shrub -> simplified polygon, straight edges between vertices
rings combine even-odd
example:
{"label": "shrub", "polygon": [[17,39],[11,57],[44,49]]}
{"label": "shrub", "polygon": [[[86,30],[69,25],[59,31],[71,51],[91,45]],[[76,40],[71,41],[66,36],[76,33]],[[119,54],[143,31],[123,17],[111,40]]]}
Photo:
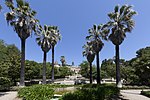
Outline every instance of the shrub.
{"label": "shrub", "polygon": [[150,98],[150,91],[141,91],[141,95],[142,95],[146,96]]}
{"label": "shrub", "polygon": [[18,91],[18,96],[24,98],[26,100],[48,100],[52,98],[54,94],[54,90],[53,89],[48,87],[49,86],[43,85],[35,85],[31,86],[22,88]]}
{"label": "shrub", "polygon": [[73,93],[69,93],[62,96],[61,100],[72,100],[72,98],[75,100],[108,100],[115,97],[113,96],[117,96],[119,93],[119,89],[114,85],[108,85],[104,84],[102,85],[88,84],[89,85],[85,85],[80,89],[78,90]]}
{"label": "shrub", "polygon": [[4,77],[0,77],[0,91],[6,91],[10,89],[11,83],[11,82],[8,78]]}
{"label": "shrub", "polygon": [[150,87],[148,86],[139,86],[133,85],[135,86],[124,86],[121,88],[122,90],[131,89],[150,89]]}

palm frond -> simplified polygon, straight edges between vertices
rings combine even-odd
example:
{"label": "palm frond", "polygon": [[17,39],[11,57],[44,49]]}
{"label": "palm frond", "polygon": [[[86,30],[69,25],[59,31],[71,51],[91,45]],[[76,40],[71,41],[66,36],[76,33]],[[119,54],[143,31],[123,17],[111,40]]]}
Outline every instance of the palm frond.
{"label": "palm frond", "polygon": [[24,5],[24,1],[22,0],[16,0],[18,8],[19,7],[23,7]]}
{"label": "palm frond", "polygon": [[115,13],[118,12],[119,8],[119,5],[116,5],[114,9]]}
{"label": "palm frond", "polygon": [[120,9],[120,15],[122,15],[122,12],[123,14],[125,7],[126,9],[126,5],[123,5]]}

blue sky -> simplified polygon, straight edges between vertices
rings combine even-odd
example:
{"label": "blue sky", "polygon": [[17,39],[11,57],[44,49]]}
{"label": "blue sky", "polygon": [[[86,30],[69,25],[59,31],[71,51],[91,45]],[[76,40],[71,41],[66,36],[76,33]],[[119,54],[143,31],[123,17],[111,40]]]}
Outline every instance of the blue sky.
{"label": "blue sky", "polygon": [[[47,24],[48,25],[58,25],[62,36],[62,40],[58,43],[55,49],[55,61],[56,61],[60,62],[60,56],[65,56],[66,60],[69,65],[73,60],[75,64],[75,65],[79,65],[83,60],[87,60],[82,56],[82,51],[83,51],[82,47],[85,42],[85,38],[88,34],[88,29],[92,27],[93,23],[94,24],[106,23],[109,20],[107,16],[109,12],[113,11],[115,5],[119,4],[120,5],[126,4],[133,5],[134,5],[133,9],[137,11],[138,13],[139,14],[134,17],[134,19],[136,23],[135,27],[132,32],[133,33],[127,33],[127,37],[120,47],[120,53],[121,58],[128,60],[136,56],[136,53],[135,53],[138,49],[143,48],[150,45],[150,11],[149,12],[150,7],[150,5],[149,7],[150,1],[148,0],[28,0],[31,6],[31,8],[38,12],[36,17],[40,20],[41,25]],[[2,39],[8,44],[15,44],[19,49],[20,47],[20,40],[16,33],[13,30],[11,26],[8,26],[5,20],[4,15],[7,11],[10,11],[5,7],[4,2],[4,0],[0,0],[0,4],[2,4],[3,8],[2,12],[0,15],[0,39]],[[29,37],[26,42],[26,59],[31,60],[37,61],[38,62],[42,62],[43,57],[43,53],[40,47],[36,43],[34,34],[33,33],[32,37]],[[105,44],[100,54],[100,60],[113,57],[115,53],[114,49],[114,45],[109,41],[110,42],[104,42]],[[47,60],[51,62],[51,50],[48,54],[48,56]]]}

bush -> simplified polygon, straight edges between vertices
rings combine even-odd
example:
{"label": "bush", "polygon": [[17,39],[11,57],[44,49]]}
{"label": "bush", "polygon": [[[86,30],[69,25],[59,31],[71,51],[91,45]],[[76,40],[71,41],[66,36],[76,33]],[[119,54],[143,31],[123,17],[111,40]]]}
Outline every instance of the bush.
{"label": "bush", "polygon": [[141,95],[142,95],[146,96],[150,98],[150,91],[141,91]]}
{"label": "bush", "polygon": [[48,100],[52,98],[54,94],[54,90],[46,85],[36,85],[32,86],[26,87],[20,89],[18,92],[18,96],[25,99],[26,100]]}
{"label": "bush", "polygon": [[133,86],[124,86],[121,88],[122,90],[131,89],[150,89],[150,87],[148,86],[139,86],[135,85]]}
{"label": "bush", "polygon": [[119,94],[119,90],[118,87],[117,89],[115,85],[108,85],[104,84],[102,85],[88,84],[90,85],[85,85],[80,89],[76,91],[73,93],[69,93],[62,96],[61,100],[72,100],[73,97],[74,99],[75,100],[106,100],[104,99],[108,100],[115,97]]}
{"label": "bush", "polygon": [[10,89],[11,83],[11,82],[8,78],[4,77],[0,77],[0,91],[6,91]]}

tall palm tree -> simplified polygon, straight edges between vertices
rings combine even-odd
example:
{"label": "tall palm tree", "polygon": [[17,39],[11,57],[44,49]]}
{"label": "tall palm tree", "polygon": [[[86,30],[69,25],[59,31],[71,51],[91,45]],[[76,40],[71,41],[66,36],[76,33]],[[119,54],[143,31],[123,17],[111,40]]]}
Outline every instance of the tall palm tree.
{"label": "tall palm tree", "polygon": [[50,35],[50,40],[52,48],[52,72],[51,70],[52,74],[51,72],[52,76],[52,82],[54,82],[54,50],[55,46],[57,43],[61,38],[61,36],[59,30],[57,26],[52,26],[50,27],[49,28],[50,32],[51,30]]}
{"label": "tall palm tree", "polygon": [[49,27],[50,26],[44,25],[44,28],[41,28],[43,27],[39,25],[39,34],[38,32],[36,40],[39,46],[41,46],[41,48],[44,54],[43,61],[43,82],[41,83],[46,84],[46,62],[47,52],[51,49],[50,36],[51,38],[50,34]]}
{"label": "tall palm tree", "polygon": [[83,52],[83,56],[86,56],[88,63],[89,61],[90,67],[90,82],[92,85],[92,79],[93,81],[92,76],[92,62],[93,62],[95,57],[95,53],[93,52],[92,47],[90,44],[91,43],[86,42],[88,43],[83,46],[84,50]]}
{"label": "tall palm tree", "polygon": [[0,12],[2,8],[2,7],[0,4]]}
{"label": "tall palm tree", "polygon": [[65,56],[61,56],[60,59],[60,60],[62,64],[62,66],[65,66],[66,64]]}
{"label": "tall palm tree", "polygon": [[24,77],[25,71],[24,73],[25,65],[25,43],[27,38],[31,35],[32,31],[35,31],[36,29],[36,27],[35,27],[38,21],[38,20],[33,17],[36,15],[36,12],[31,9],[29,5],[29,3],[28,3],[23,0],[16,0],[17,6],[16,8],[12,2],[7,2],[6,0],[6,5],[8,6],[11,11],[7,13],[6,14],[6,19],[7,23],[11,25],[16,33],[17,33],[21,41],[21,65],[20,82],[20,86],[24,86],[25,85],[24,82]]}
{"label": "tall palm tree", "polygon": [[133,19],[132,18],[136,13],[135,11],[131,9],[133,7],[129,5],[124,5],[121,7],[120,8],[117,4],[117,6],[115,6],[114,11],[108,14],[108,16],[110,19],[110,20],[106,25],[105,23],[104,27],[107,27],[111,29],[111,35],[110,33],[109,38],[114,45],[115,45],[116,53],[115,59],[117,60],[115,60],[116,66],[116,83],[117,87],[122,87],[121,80],[120,72],[119,55],[119,46],[124,40],[126,36],[127,31],[128,32],[131,32],[135,24]]}
{"label": "tall palm tree", "polygon": [[89,36],[86,37],[87,40],[90,40],[89,44],[90,43],[91,43],[93,50],[94,51],[96,55],[97,69],[97,84],[100,84],[100,79],[101,81],[100,76],[100,72],[99,57],[99,53],[103,47],[104,44],[103,43],[101,39],[106,40],[107,40],[107,36],[109,32],[110,31],[106,28],[103,28],[103,24],[99,24],[101,25],[96,26],[98,25],[93,25],[93,27],[89,29]]}

